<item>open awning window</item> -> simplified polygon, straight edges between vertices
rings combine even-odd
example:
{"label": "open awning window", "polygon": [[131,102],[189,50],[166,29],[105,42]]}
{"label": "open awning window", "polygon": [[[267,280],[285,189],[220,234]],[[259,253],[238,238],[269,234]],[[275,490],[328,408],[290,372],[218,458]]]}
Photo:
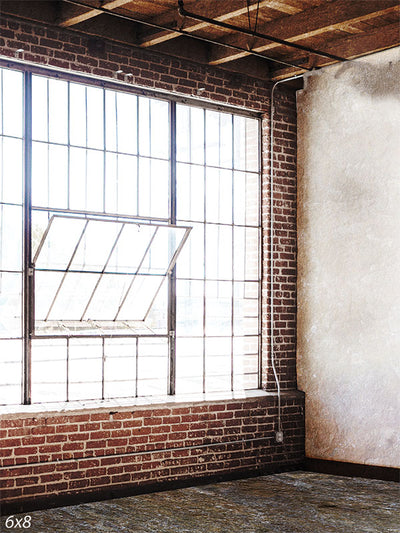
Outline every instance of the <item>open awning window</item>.
{"label": "open awning window", "polygon": [[75,331],[99,328],[109,332],[113,329],[127,329],[136,322],[144,323],[163,283],[173,268],[191,229],[186,227],[135,221],[54,215],[50,219],[33,258],[35,278],[35,315],[36,333],[55,332],[58,328],[64,331],[69,328]]}

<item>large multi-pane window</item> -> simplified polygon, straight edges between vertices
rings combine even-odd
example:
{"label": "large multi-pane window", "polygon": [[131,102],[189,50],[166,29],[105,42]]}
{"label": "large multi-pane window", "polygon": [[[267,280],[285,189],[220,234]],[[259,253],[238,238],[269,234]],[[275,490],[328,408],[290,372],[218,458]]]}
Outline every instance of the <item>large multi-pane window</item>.
{"label": "large multi-pane window", "polygon": [[120,88],[99,86],[1,68],[0,309],[0,402],[6,403],[83,400],[258,388],[260,379],[259,314],[260,271],[259,266],[260,229],[259,204],[259,122],[254,118],[176,102],[163,98],[138,95]]}

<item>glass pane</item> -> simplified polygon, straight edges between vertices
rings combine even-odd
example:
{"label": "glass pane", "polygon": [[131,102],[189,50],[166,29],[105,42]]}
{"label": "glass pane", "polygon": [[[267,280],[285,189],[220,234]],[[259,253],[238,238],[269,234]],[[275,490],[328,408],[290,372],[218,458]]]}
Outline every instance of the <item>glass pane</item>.
{"label": "glass pane", "polygon": [[176,343],[176,394],[187,393],[198,393],[203,391],[203,338],[177,338]]}
{"label": "glass pane", "polygon": [[[151,119],[150,123],[151,131],[151,156],[154,157],[168,159],[169,155],[169,102],[153,99],[151,101]],[[142,130],[140,128],[140,134],[142,134]]]}
{"label": "glass pane", "polygon": [[232,282],[214,282],[210,281],[206,283],[206,335],[231,335],[232,330],[232,326],[231,322],[232,318]]}
{"label": "glass pane", "polygon": [[102,397],[102,343],[100,339],[71,339],[69,349],[69,400],[98,399]]}
{"label": "glass pane", "polygon": [[[42,247],[40,253],[36,259],[35,267],[38,269],[52,269],[65,270],[67,267],[73,255],[75,249],[86,225],[85,219],[81,219],[68,217],[55,216],[52,220],[49,230]],[[48,225],[47,217],[39,213],[34,213],[33,220],[33,232],[36,236],[35,241],[38,242],[39,235],[41,240]],[[36,215],[42,215],[38,219]]]}
{"label": "glass pane", "polygon": [[0,270],[4,270],[21,271],[22,267],[22,208],[17,206],[0,205]]}
{"label": "glass pane", "polygon": [[258,373],[250,373],[248,374],[238,374],[234,376],[234,390],[242,390],[257,389],[259,384],[258,383]]}
{"label": "glass pane", "polygon": [[150,111],[151,99],[139,97],[139,151],[140,155],[145,156],[151,156],[151,128]]}
{"label": "glass pane", "polygon": [[117,180],[115,185],[116,189],[116,195],[117,203],[115,212],[125,214],[137,214],[137,204],[138,200],[137,195],[138,195],[137,188],[137,157],[124,155],[118,155]]}
{"label": "glass pane", "polygon": [[32,340],[32,402],[40,402],[67,401],[67,343],[65,339],[37,340]]}
{"label": "glass pane", "polygon": [[104,385],[104,392],[105,398],[111,398],[135,396],[136,392],[135,382],[136,374],[136,339],[105,339],[105,353],[104,374],[105,378]]}
{"label": "glass pane", "polygon": [[207,169],[206,184],[206,218],[207,222],[215,222],[231,224],[232,222],[232,172],[228,170],[211,169]]}
{"label": "glass pane", "polygon": [[259,178],[258,174],[254,174],[239,172],[234,172],[234,224],[259,226]]}
{"label": "glass pane", "polygon": [[70,83],[69,89],[70,91],[70,141],[71,145],[86,147],[87,128],[86,127],[86,90],[85,86],[74,83]]}
{"label": "glass pane", "polygon": [[168,322],[167,309],[168,311],[168,284],[166,279],[162,285],[148,313],[145,324],[151,331],[147,331],[147,333],[152,332],[155,334],[166,334],[167,330]]}
{"label": "glass pane", "polygon": [[145,320],[146,314],[149,310],[154,297],[157,291],[165,279],[163,276],[154,276],[156,275],[144,276],[139,275],[135,277],[126,299],[123,303],[117,318],[120,320]]}
{"label": "glass pane", "polygon": [[33,103],[32,110],[32,136],[34,140],[48,141],[48,111],[47,107],[48,103],[48,79],[40,76],[32,76],[32,99]]}
{"label": "glass pane", "polygon": [[259,228],[254,228],[234,227],[234,275],[235,279],[246,280],[258,280],[259,272],[258,273],[259,264],[259,250],[258,246],[259,232]]}
{"label": "glass pane", "polygon": [[203,336],[203,288],[204,284],[203,281],[188,281],[178,280],[176,285],[177,301],[176,319],[177,323],[176,332],[177,336]]}
{"label": "glass pane", "polygon": [[220,133],[219,114],[218,112],[206,110],[206,165],[219,166],[220,162]]}
{"label": "glass pane", "polygon": [[232,278],[232,226],[227,226],[208,224],[206,227],[206,277],[209,279],[221,279],[228,280]]}
{"label": "glass pane", "polygon": [[185,229],[177,227],[173,228],[159,226],[155,234],[154,238],[142,264],[139,271],[140,273],[159,274],[166,274],[169,266],[185,234]]}
{"label": "glass pane", "polygon": [[252,171],[258,171],[259,167],[259,156],[258,152],[259,144],[259,124],[258,120],[244,117],[234,116],[234,162],[235,168]]}
{"label": "glass pane", "polygon": [[37,142],[33,142],[32,147],[32,204],[35,206],[49,206],[49,193],[48,170],[49,156],[48,158],[49,145]]}
{"label": "glass pane", "polygon": [[22,385],[21,381],[22,371],[22,340],[0,340],[0,404],[17,404],[21,403],[21,389]]}
{"label": "glass pane", "polygon": [[177,164],[177,218],[181,220],[200,221],[204,221],[204,168],[198,166],[182,164]]}
{"label": "glass pane", "polygon": [[88,147],[93,148],[104,149],[104,105],[103,101],[104,93],[103,89],[92,87],[87,87],[87,143]]}
{"label": "glass pane", "polygon": [[141,158],[139,160],[139,214],[143,216],[153,216],[159,218],[168,217],[169,205],[169,164],[167,161],[153,160]]}
{"label": "glass pane", "polygon": [[116,151],[117,145],[117,114],[116,110],[117,102],[116,93],[113,91],[105,90],[105,115],[106,149],[112,151]]}
{"label": "glass pane", "polygon": [[231,337],[222,338],[214,337],[214,338],[205,338],[205,352],[206,350],[205,361],[206,369],[205,373],[206,377],[206,390],[207,392],[231,389]]}
{"label": "glass pane", "polygon": [[137,153],[137,96],[120,92],[116,92],[117,107],[117,150],[120,152],[133,154]]}
{"label": "glass pane", "polygon": [[65,146],[49,145],[49,184],[48,203],[46,205],[57,208],[67,208],[68,204],[68,148]]}
{"label": "glass pane", "polygon": [[86,176],[86,156],[87,152],[85,149],[77,148],[70,148],[70,180],[69,203],[69,208],[76,210],[83,210],[87,209],[87,193],[88,195]]}
{"label": "glass pane", "polygon": [[243,283],[235,282],[234,287],[234,335],[257,335],[259,327],[258,319],[259,313],[258,284],[257,282],[249,283],[250,282]]}
{"label": "glass pane", "polygon": [[220,154],[219,158],[220,162],[220,166],[230,168],[232,168],[233,164],[232,157],[232,144],[233,140],[232,133],[232,115],[225,113],[220,113],[220,147],[219,145]]}
{"label": "glass pane", "polygon": [[98,279],[98,274],[90,274],[68,273],[65,278],[58,294],[55,299],[54,304],[49,314],[49,320],[58,320],[62,321],[69,320],[81,320],[85,308],[92,292]]}
{"label": "glass pane", "polygon": [[103,278],[98,277],[99,282],[93,294],[93,296],[87,309],[83,317],[84,320],[114,320],[118,312],[119,307],[123,300],[124,296],[127,292],[132,281],[132,276],[106,274],[101,277]]}
{"label": "glass pane", "polygon": [[[36,321],[44,321],[46,318],[58,288],[62,280],[63,276],[63,272],[47,272],[35,271],[35,317]],[[46,327],[42,324],[42,328]]]}
{"label": "glass pane", "polygon": [[7,69],[2,69],[3,79],[3,134],[6,135],[22,138],[23,134],[23,74],[20,72]]}
{"label": "glass pane", "polygon": [[163,394],[167,394],[168,380],[168,343],[167,339],[139,339],[138,374],[138,395],[143,396]]}
{"label": "glass pane", "polygon": [[86,204],[86,209],[90,211],[100,212],[103,211],[104,201],[104,155],[101,151],[87,150],[87,161]]}
{"label": "glass pane", "polygon": [[68,83],[60,80],[49,79],[49,138],[50,142],[62,143],[66,144],[68,141]]}
{"label": "glass pane", "polygon": [[[71,265],[71,270],[101,272],[106,266],[107,260],[111,253],[115,242],[122,227],[122,223],[91,220],[87,223],[86,229],[80,242]],[[69,220],[65,217],[64,220],[68,225]]]}
{"label": "glass pane", "polygon": [[177,139],[176,153],[177,161],[190,162],[190,114],[191,108],[187,106],[179,105],[179,103],[176,107],[176,141]]}
{"label": "glass pane", "polygon": [[200,164],[204,164],[204,110],[200,108],[181,105],[177,105],[177,160],[180,161]]}
{"label": "glass pane", "polygon": [[[106,272],[136,273],[144,259],[147,250],[154,234],[158,226],[131,224],[126,223],[119,237],[106,269]],[[164,257],[164,264],[167,258]]]}
{"label": "glass pane", "polygon": [[[258,376],[259,365],[258,350],[259,345],[257,336],[252,337],[248,336],[249,337],[234,337],[233,341],[234,359],[234,364],[235,386],[240,388],[246,388],[246,380],[244,376],[249,375],[253,375]],[[254,386],[258,387],[258,383]]]}
{"label": "glass pane", "polygon": [[184,278],[193,278],[202,279],[204,276],[204,224],[189,224],[193,227],[184,246],[177,262],[177,277]]}
{"label": "glass pane", "polygon": [[12,338],[21,337],[22,333],[22,278],[21,274],[8,273],[0,272],[0,338]]}
{"label": "glass pane", "polygon": [[0,143],[0,201],[22,204],[23,166],[23,148],[22,141],[18,139],[6,138],[1,138]]}

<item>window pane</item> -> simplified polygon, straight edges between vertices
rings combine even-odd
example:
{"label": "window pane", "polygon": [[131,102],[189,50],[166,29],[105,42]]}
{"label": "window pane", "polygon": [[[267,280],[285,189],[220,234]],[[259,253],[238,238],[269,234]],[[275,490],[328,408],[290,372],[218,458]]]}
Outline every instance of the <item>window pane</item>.
{"label": "window pane", "polygon": [[86,147],[86,138],[87,134],[86,121],[86,87],[79,84],[71,83],[69,88],[70,92],[70,141],[71,145]]}
{"label": "window pane", "polygon": [[21,403],[21,387],[22,365],[22,340],[0,340],[0,404],[17,404]]}
{"label": "window pane", "polygon": [[50,142],[62,143],[66,144],[68,140],[68,83],[60,80],[49,79],[49,138]]}
{"label": "window pane", "polygon": [[69,400],[97,399],[102,397],[102,343],[100,339],[71,339],[69,349]]}
{"label": "window pane", "polygon": [[208,281],[206,284],[206,335],[231,335],[232,329],[231,319],[232,303],[232,282],[220,282]]}
{"label": "window pane", "polygon": [[198,393],[203,392],[203,338],[177,338],[176,343],[176,378],[177,376],[176,391],[177,394],[192,393]]}
{"label": "window pane", "polygon": [[206,186],[206,216],[207,222],[232,223],[232,172],[228,170],[211,169],[207,169]]}
{"label": "window pane", "polygon": [[104,373],[105,377],[104,386],[104,392],[105,398],[113,398],[135,396],[136,392],[135,377],[136,379],[136,339],[105,339],[105,354]]}
{"label": "window pane", "polygon": [[203,308],[204,304],[203,300],[204,294],[204,285],[203,281],[188,281],[178,280],[176,285],[177,297],[177,314],[176,318],[177,322],[177,327],[176,332],[177,336],[203,336]]}
{"label": "window pane", "polygon": [[259,222],[259,175],[254,173],[253,174],[240,172],[234,172],[234,223],[236,224],[258,226]]}
{"label": "window pane", "polygon": [[104,108],[103,101],[104,93],[103,89],[92,87],[87,87],[87,143],[88,147],[102,149],[104,148]]}
{"label": "window pane", "polygon": [[234,227],[234,271],[235,279],[246,280],[258,280],[259,272],[259,228],[241,227]]}
{"label": "window pane", "polygon": [[145,320],[147,312],[150,310],[150,306],[156,293],[165,279],[163,276],[159,276],[153,275],[147,276],[137,275],[134,280],[124,302],[121,303],[122,307],[118,315],[118,320]]}
{"label": "window pane", "polygon": [[18,139],[6,138],[2,138],[0,141],[0,202],[16,203],[20,204],[22,203],[23,165],[23,150],[22,141]]}
{"label": "window pane", "polygon": [[93,291],[98,278],[98,274],[82,274],[70,272],[66,275],[58,293],[54,295],[55,300],[51,310],[49,308],[49,320],[57,320],[61,321],[70,320],[76,321],[81,319],[88,301]]}
{"label": "window pane", "polygon": [[259,124],[257,120],[244,117],[234,116],[234,162],[235,168],[251,171],[259,171]]}
{"label": "window pane", "polygon": [[189,224],[193,227],[191,231],[177,263],[177,276],[180,278],[193,278],[202,279],[204,276],[204,224]]}
{"label": "window pane", "polygon": [[4,270],[21,271],[22,267],[22,208],[17,206],[0,205],[0,270]]}
{"label": "window pane", "polygon": [[116,92],[117,112],[117,149],[119,152],[137,154],[137,97],[133,95],[120,92]]}
{"label": "window pane", "polygon": [[258,284],[257,282],[249,283],[240,283],[238,282],[234,284],[234,335],[258,335],[259,323],[258,319],[259,313]]}
{"label": "window pane", "polygon": [[115,213],[128,214],[137,214],[137,204],[138,200],[137,195],[137,157],[125,155],[118,155],[116,183],[115,185],[116,189],[116,195],[117,203]]}
{"label": "window pane", "polygon": [[104,157],[101,151],[87,150],[87,179],[86,188],[87,186],[86,195],[86,210],[93,211],[99,212],[103,211],[104,201]]}
{"label": "window pane", "polygon": [[6,69],[2,69],[3,81],[3,134],[6,135],[22,138],[23,134],[23,74],[20,72]]}
{"label": "window pane", "polygon": [[[151,130],[151,157],[154,157],[167,159],[169,156],[169,103],[161,100],[151,99],[151,120],[150,124]],[[140,129],[140,135],[142,135],[142,129]]]}
{"label": "window pane", "polygon": [[206,277],[209,279],[219,279],[228,280],[232,278],[232,227],[219,225],[210,224],[206,226]]}
{"label": "window pane", "polygon": [[87,197],[86,164],[86,150],[79,148],[70,148],[70,180],[69,203],[69,208],[76,210],[85,210],[87,207]]}
{"label": "window pane", "polygon": [[67,343],[65,339],[37,340],[32,340],[32,402],[43,402],[66,401],[67,397]]}
{"label": "window pane", "polygon": [[49,190],[48,203],[46,205],[57,208],[67,208],[68,204],[68,148],[65,146],[53,145],[49,145]]}
{"label": "window pane", "polygon": [[139,158],[139,214],[142,216],[153,216],[159,218],[164,217],[168,217],[169,203],[169,193],[168,189],[169,183],[169,163],[164,161]]}
{"label": "window pane", "polygon": [[0,338],[14,338],[21,337],[22,333],[22,276],[19,274],[0,272]]}
{"label": "window pane", "polygon": [[168,341],[165,339],[139,339],[138,374],[138,396],[145,396],[161,394],[163,395],[167,393],[168,381]]}
{"label": "window pane", "polygon": [[199,166],[180,164],[178,162],[177,169],[177,189],[179,193],[177,196],[177,216],[179,220],[204,221],[204,168]]}
{"label": "window pane", "polygon": [[231,337],[215,337],[213,338],[206,338],[205,343],[205,348],[206,352],[205,359],[206,369],[205,373],[206,377],[206,392],[225,390],[226,391],[231,389]]}
{"label": "window pane", "polygon": [[117,115],[116,111],[117,107],[117,100],[115,91],[110,91],[106,90],[105,93],[105,113],[106,149],[112,151],[116,151],[117,147]]}

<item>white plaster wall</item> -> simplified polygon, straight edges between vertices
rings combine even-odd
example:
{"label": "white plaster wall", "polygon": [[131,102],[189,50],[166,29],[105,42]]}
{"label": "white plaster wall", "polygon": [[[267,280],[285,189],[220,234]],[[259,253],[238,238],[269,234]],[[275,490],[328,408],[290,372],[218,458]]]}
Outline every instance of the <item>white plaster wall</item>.
{"label": "white plaster wall", "polygon": [[344,64],[327,68],[307,80],[305,89],[298,96],[298,159],[299,163],[298,216],[299,277],[298,282],[298,387],[306,392],[306,452],[308,457],[394,467],[400,467],[400,84],[400,49],[396,48]]}

